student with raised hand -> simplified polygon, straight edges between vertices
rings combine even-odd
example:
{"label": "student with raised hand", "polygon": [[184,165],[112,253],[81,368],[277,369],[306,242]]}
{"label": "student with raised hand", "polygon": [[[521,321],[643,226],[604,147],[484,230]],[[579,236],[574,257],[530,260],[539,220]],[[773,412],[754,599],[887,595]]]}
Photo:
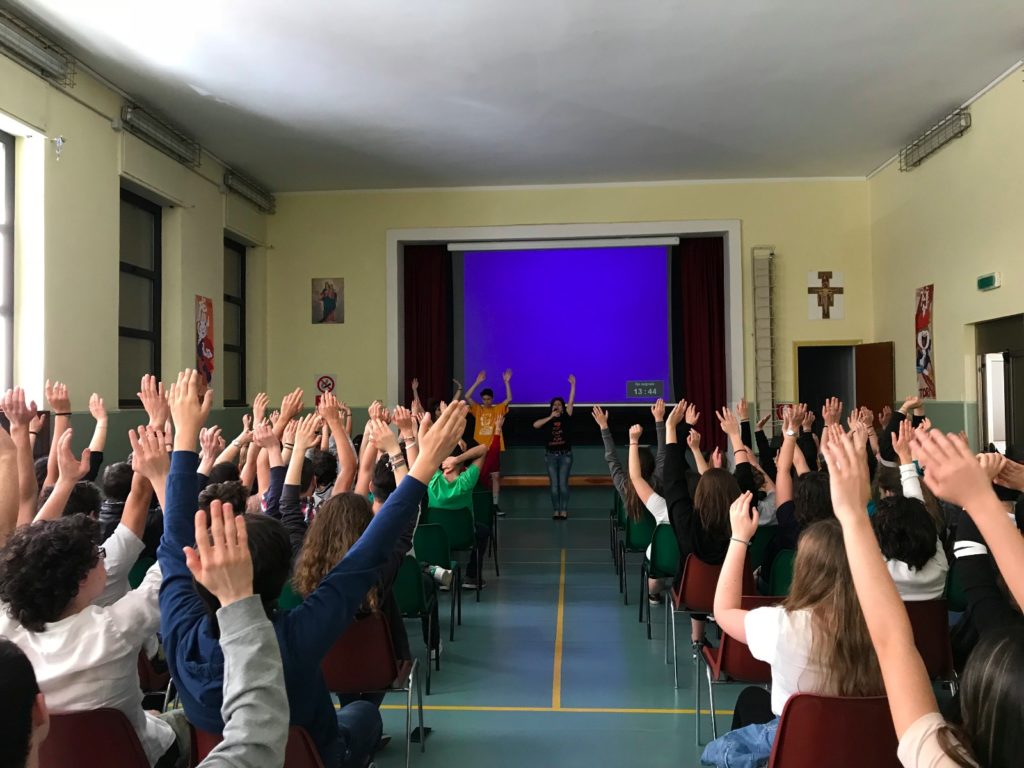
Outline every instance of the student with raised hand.
{"label": "student with raised hand", "polygon": [[[632,425],[629,431],[629,451],[628,458],[629,478],[638,497],[654,518],[657,524],[670,524],[667,505],[664,497],[654,491],[651,485],[642,475],[639,441],[643,431],[642,425]],[[660,604],[662,598],[661,594],[668,585],[663,583],[657,579],[649,578],[648,583],[649,602],[653,605]],[[646,557],[650,560],[652,544],[647,546]]]}
{"label": "student with raised hand", "polygon": [[[502,375],[505,387],[506,397],[501,403],[494,403],[494,392],[489,388],[483,389],[480,394],[480,402],[475,402],[472,398],[472,394],[478,386],[486,380],[486,371],[480,371],[474,383],[466,393],[470,411],[475,418],[474,438],[477,443],[488,446],[495,437],[494,426],[498,417],[507,415],[512,398],[511,383],[512,371],[508,368]],[[500,461],[490,474],[492,499],[497,515],[504,516],[499,505],[500,479]],[[497,435],[499,442],[499,458],[505,447],[503,436]]]}
{"label": "student with raised hand", "polygon": [[[868,696],[881,694],[882,683],[866,626],[854,593],[840,525],[834,520],[817,521],[801,534],[790,595],[778,606],[747,610],[741,609],[743,572],[747,552],[758,525],[757,511],[751,507],[752,494],[746,492],[730,506],[731,537],[715,595],[714,617],[725,634],[748,645],[752,655],[772,666],[771,694],[759,687],[746,688],[737,700],[732,731],[707,745],[701,763],[726,767],[763,765],[769,756],[784,705],[790,696],[798,692],[838,696]],[[835,745],[839,750],[849,745]]]}
{"label": "student with raised hand", "polygon": [[338,493],[351,491],[354,483],[358,467],[358,458],[347,427],[345,417],[338,400],[332,392],[327,392],[322,396],[318,411],[329,427],[334,437],[337,454],[337,474],[330,492],[325,500]]}
{"label": "student with raised hand", "polygon": [[[898,757],[906,768],[943,768],[947,766],[985,766],[991,768],[1018,766],[1024,746],[1024,732],[1021,728],[1022,688],[1018,683],[1024,675],[1024,638],[1018,630],[983,642],[972,654],[961,680],[962,731],[951,728],[942,717],[924,664],[916,648],[912,628],[898,593],[884,565],[865,510],[868,496],[868,470],[862,447],[850,435],[835,434],[825,450],[836,515],[842,526],[854,584],[880,665],[899,746]],[[936,493],[968,508],[1003,558],[1011,558],[1007,584],[1021,577],[1024,566],[1024,542],[998,505],[985,474],[964,446],[958,446],[944,434],[923,435],[918,449],[926,456],[929,470],[926,480]]]}
{"label": "student with raised hand", "polygon": [[[622,464],[617,454],[615,444],[608,425],[609,416],[608,412],[595,405],[592,410],[592,417],[599,427],[604,447],[604,457],[608,466],[613,485],[623,503],[627,516],[634,521],[642,520],[644,512],[644,505]],[[656,467],[656,458],[647,447],[637,447],[640,477],[651,484]]]}
{"label": "student with raised hand", "polygon": [[545,452],[545,462],[549,478],[550,494],[553,511],[552,520],[566,520],[568,515],[569,481],[573,460],[571,440],[571,420],[575,398],[576,384],[575,375],[569,375],[570,391],[568,403],[562,397],[553,397],[550,402],[551,413],[533,422],[533,429],[546,429]]}
{"label": "student with raised hand", "polygon": [[[279,522],[261,515],[245,517],[254,571],[254,588],[273,624],[282,655],[292,723],[308,730],[326,766],[366,766],[381,734],[379,710],[366,702],[355,702],[335,712],[321,669],[322,660],[352,621],[368,590],[373,586],[402,532],[417,515],[426,484],[443,457],[449,454],[465,428],[465,406],[459,403],[450,405],[432,427],[428,418],[419,437],[420,453],[408,476],[389,498],[358,541],[301,604],[291,611],[277,611],[277,601],[290,569],[291,552],[286,531]],[[210,593],[197,594],[181,550],[192,544],[194,533],[192,521],[197,499],[195,444],[209,409],[209,401],[198,402],[198,375],[186,370],[172,390],[170,400],[177,431],[167,486],[164,538],[158,554],[165,582],[160,595],[162,635],[171,671],[189,720],[199,729],[214,734],[222,732],[221,687],[224,666],[215,614],[218,603]]]}

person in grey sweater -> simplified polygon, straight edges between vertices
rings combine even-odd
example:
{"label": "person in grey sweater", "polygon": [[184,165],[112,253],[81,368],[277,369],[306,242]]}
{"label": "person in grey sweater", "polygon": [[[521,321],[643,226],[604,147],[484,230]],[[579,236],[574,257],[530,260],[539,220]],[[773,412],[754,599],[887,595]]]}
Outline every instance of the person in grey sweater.
{"label": "person in grey sweater", "polygon": [[[214,502],[210,511],[211,527],[207,532],[206,512],[196,514],[196,547],[186,547],[187,564],[198,582],[218,598],[221,606],[217,613],[225,664],[222,713],[225,723],[222,742],[200,763],[201,768],[279,768],[283,765],[288,734],[289,712],[281,656],[275,633],[252,586],[253,572],[243,516],[235,517],[230,506]],[[5,695],[0,706],[0,720],[7,725],[0,729],[0,763],[15,768],[35,768],[49,730],[49,713],[27,656],[13,643],[0,638],[0,679],[5,680]],[[45,745],[59,754],[72,753],[82,745]]]}

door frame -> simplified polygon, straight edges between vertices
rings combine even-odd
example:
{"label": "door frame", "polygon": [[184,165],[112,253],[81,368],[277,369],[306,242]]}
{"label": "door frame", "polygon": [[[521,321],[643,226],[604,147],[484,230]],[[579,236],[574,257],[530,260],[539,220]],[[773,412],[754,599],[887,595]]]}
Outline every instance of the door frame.
{"label": "door frame", "polygon": [[799,402],[799,349],[802,347],[826,347],[847,346],[854,347],[864,343],[862,339],[852,340],[838,340],[831,339],[822,341],[805,340],[792,342],[793,379],[792,402]]}

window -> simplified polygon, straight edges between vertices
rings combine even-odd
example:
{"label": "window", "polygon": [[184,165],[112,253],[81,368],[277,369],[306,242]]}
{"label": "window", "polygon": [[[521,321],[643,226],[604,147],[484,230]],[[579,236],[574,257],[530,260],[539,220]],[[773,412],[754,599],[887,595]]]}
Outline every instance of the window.
{"label": "window", "polygon": [[14,204],[15,162],[14,158],[15,144],[14,137],[0,131],[0,387],[6,390],[13,385],[14,313]]}
{"label": "window", "polygon": [[121,407],[137,407],[141,405],[136,395],[141,377],[149,373],[159,373],[161,326],[161,207],[126,190],[122,190],[120,205],[120,280],[119,303],[119,403]]}
{"label": "window", "polygon": [[246,395],[245,293],[246,283],[245,263],[246,247],[229,238],[225,238],[224,245],[223,363],[222,368],[224,406],[247,406]]}

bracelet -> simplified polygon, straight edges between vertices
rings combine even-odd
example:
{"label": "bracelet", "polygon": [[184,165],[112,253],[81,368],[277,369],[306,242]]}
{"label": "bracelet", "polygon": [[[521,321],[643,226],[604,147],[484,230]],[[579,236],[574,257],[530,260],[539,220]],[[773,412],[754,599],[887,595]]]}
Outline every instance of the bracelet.
{"label": "bracelet", "polygon": [[231,442],[231,443],[232,446],[239,447],[240,449],[241,445],[237,439],[236,439]]}
{"label": "bracelet", "polygon": [[72,412],[55,412],[53,415],[56,417],[70,417],[72,414]]}
{"label": "bracelet", "polygon": [[399,441],[406,445],[416,444],[418,438],[414,437],[410,437],[408,438],[404,438]]}
{"label": "bracelet", "polygon": [[733,451],[734,453],[747,452],[749,453],[749,449],[745,447],[740,447],[742,448],[737,448]]}
{"label": "bracelet", "polygon": [[286,448],[290,449],[294,449],[294,443],[291,444],[284,442],[283,445]]}
{"label": "bracelet", "polygon": [[737,542],[745,545],[749,547],[751,545],[751,541],[742,539],[735,537],[730,537],[730,541]]}
{"label": "bracelet", "polygon": [[639,443],[637,442],[630,442],[629,445],[634,446],[639,446]]}
{"label": "bracelet", "polygon": [[31,431],[30,429],[29,434],[32,435],[38,436],[39,432],[37,431]]}

